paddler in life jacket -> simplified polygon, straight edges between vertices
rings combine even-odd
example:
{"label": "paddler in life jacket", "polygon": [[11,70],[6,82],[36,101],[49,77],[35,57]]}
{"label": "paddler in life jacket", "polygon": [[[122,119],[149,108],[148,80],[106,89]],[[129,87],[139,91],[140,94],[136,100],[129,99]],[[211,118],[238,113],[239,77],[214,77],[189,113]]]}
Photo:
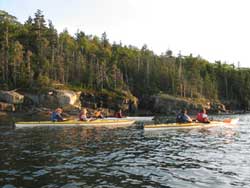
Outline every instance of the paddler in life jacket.
{"label": "paddler in life jacket", "polygon": [[196,118],[198,122],[205,123],[210,123],[208,116],[206,112],[206,109],[204,108],[198,113]]}
{"label": "paddler in life jacket", "polygon": [[94,113],[94,118],[100,119],[98,118],[103,119],[104,117],[104,116],[102,112],[102,109],[98,108],[100,109],[97,109]]}
{"label": "paddler in life jacket", "polygon": [[187,110],[186,109],[182,109],[181,111],[182,112],[178,114],[176,118],[176,122],[179,123],[188,123],[192,122],[192,120],[187,114]]}
{"label": "paddler in life jacket", "polygon": [[87,117],[87,110],[88,109],[84,108],[80,111],[79,117],[79,121],[88,121],[91,119]]}
{"label": "paddler in life jacket", "polygon": [[62,108],[57,108],[53,113],[52,111],[51,118],[51,119],[53,122],[58,121],[65,121],[66,119],[62,117],[62,112],[63,112]]}
{"label": "paddler in life jacket", "polygon": [[122,118],[123,117],[122,112],[122,110],[120,108],[119,111],[115,112],[114,117],[118,118]]}

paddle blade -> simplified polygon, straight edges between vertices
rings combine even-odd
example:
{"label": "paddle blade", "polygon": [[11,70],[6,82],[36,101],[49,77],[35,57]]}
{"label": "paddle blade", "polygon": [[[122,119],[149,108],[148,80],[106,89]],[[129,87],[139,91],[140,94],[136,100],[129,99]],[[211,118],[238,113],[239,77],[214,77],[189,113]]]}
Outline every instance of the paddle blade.
{"label": "paddle blade", "polygon": [[223,120],[224,123],[233,124],[237,124],[239,120],[239,118],[235,118],[231,119],[232,118],[228,118]]}
{"label": "paddle blade", "polygon": [[224,119],[223,122],[226,123],[231,123],[232,119],[230,118],[226,118],[228,119]]}

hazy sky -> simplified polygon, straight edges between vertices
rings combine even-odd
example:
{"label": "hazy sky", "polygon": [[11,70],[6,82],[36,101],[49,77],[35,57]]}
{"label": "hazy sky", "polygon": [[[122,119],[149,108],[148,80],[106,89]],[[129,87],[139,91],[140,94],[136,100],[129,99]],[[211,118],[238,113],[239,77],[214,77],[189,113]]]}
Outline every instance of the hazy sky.
{"label": "hazy sky", "polygon": [[173,50],[175,56],[180,50],[183,55],[193,54],[201,56],[209,61],[220,60],[224,62],[237,64],[239,61],[241,66],[250,67],[250,21],[249,0],[0,0],[0,9],[4,10],[17,17],[19,21],[24,22],[29,16],[33,16],[37,9],[41,9],[47,20],[50,19],[58,30],[61,31],[66,27],[71,34],[75,34],[78,28],[87,34],[91,34],[99,36],[104,32],[106,32],[111,43],[114,41],[132,45],[141,48],[143,44],[147,44],[148,48],[159,54],[169,49]]}

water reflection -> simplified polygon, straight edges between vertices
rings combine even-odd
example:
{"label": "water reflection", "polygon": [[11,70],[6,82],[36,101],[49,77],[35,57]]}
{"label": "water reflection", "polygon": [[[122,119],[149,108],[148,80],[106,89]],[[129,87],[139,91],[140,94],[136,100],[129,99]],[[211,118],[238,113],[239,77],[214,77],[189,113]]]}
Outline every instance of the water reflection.
{"label": "water reflection", "polygon": [[249,156],[250,152],[248,120],[250,118],[246,115],[241,117],[240,127],[213,128],[209,129],[147,131],[135,129],[112,129],[73,127],[75,128],[64,127],[24,129],[10,130],[0,132],[0,148],[1,152],[0,159],[0,186],[33,187],[153,187],[247,187],[250,182],[249,174],[250,166],[250,161]]}

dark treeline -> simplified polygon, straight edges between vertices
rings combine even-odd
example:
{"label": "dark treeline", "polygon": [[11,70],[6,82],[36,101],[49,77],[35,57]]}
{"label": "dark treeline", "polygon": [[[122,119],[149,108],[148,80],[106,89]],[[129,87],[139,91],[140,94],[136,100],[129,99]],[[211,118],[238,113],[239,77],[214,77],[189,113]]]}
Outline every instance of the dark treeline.
{"label": "dark treeline", "polygon": [[0,83],[1,89],[30,88],[48,86],[53,82],[58,82],[63,84],[77,86],[97,90],[117,91],[122,90],[129,91],[140,99],[142,97],[160,93],[166,93],[172,95],[181,97],[204,98],[217,100],[235,101],[244,108],[248,108],[250,99],[250,69],[236,68],[232,65],[219,62],[211,63],[199,57],[177,55],[177,57],[173,56],[172,51],[168,50],[164,55],[156,55],[144,45],[140,50],[136,47],[113,43],[112,45],[104,32],[101,37],[87,35],[82,31],[77,32],[75,36],[71,36],[66,30],[59,34],[50,21],[46,22],[44,16],[40,10],[35,13],[34,18],[30,17],[24,24],[19,23],[16,18],[4,11],[0,11]]}

